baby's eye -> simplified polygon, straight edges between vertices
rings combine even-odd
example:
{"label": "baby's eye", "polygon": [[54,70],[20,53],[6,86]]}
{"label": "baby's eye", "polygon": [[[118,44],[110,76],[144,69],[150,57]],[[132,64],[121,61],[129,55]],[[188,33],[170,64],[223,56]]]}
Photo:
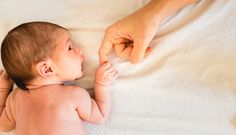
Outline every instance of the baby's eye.
{"label": "baby's eye", "polygon": [[68,51],[69,49],[69,51],[73,49],[70,47],[69,47]]}
{"label": "baby's eye", "polygon": [[68,49],[68,51],[72,50],[73,48],[71,44]]}

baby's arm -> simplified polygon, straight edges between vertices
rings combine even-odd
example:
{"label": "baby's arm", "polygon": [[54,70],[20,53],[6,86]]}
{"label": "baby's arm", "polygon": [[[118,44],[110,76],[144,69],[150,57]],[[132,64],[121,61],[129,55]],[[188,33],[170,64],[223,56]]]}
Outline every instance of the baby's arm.
{"label": "baby's arm", "polygon": [[[99,67],[96,73],[96,77],[94,86],[95,94],[95,98],[93,99],[91,99],[88,93],[86,95],[84,92],[83,96],[84,95],[81,99],[85,99],[83,101],[77,109],[78,112],[80,117],[84,120],[89,122],[98,123],[104,122],[108,117],[110,112],[111,106],[111,96],[109,88],[109,85],[118,77],[118,73],[116,69],[114,68],[110,62],[106,62],[108,63],[105,63]],[[88,97],[90,98],[89,100],[88,101]]]}
{"label": "baby's arm", "polygon": [[10,96],[8,96],[11,91],[13,83],[12,81],[3,70],[0,70],[0,131],[8,131],[12,130],[15,126],[15,121],[13,119],[12,111],[10,105],[12,95]]}

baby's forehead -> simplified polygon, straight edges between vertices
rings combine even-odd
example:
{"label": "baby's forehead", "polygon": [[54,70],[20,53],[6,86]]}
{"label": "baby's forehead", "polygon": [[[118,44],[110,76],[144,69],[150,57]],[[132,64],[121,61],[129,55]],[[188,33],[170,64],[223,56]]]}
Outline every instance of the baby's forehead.
{"label": "baby's forehead", "polygon": [[59,30],[55,36],[56,36],[55,39],[56,37],[56,41],[66,40],[71,37],[70,36],[70,35],[68,31],[63,29],[62,29],[60,30]]}
{"label": "baby's forehead", "polygon": [[57,35],[60,36],[66,36],[67,35],[68,36],[69,35],[69,31],[68,30],[59,28],[56,32]]}
{"label": "baby's forehead", "polygon": [[68,42],[69,40],[70,42],[70,35],[68,31],[66,30],[60,30],[60,32],[59,30],[55,36],[56,36],[54,39],[54,43],[56,44],[54,44],[56,48],[58,48],[65,47]]}

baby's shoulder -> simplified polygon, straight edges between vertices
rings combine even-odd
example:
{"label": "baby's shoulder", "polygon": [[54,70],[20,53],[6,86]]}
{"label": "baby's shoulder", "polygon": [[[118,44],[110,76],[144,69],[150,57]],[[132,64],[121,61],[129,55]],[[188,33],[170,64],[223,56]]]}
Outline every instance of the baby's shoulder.
{"label": "baby's shoulder", "polygon": [[89,93],[83,88],[82,87],[71,85],[73,86],[62,86],[64,87],[63,90],[63,91],[67,91],[66,94],[67,95],[63,95],[66,97],[67,101],[71,101],[69,102],[72,103],[74,108],[76,108],[82,104],[86,103],[90,97]]}
{"label": "baby's shoulder", "polygon": [[84,88],[77,86],[72,86],[74,85],[70,86],[63,86],[66,88],[64,90],[68,91],[70,94],[71,101],[72,100],[77,101],[80,100],[84,100],[82,99],[90,97],[89,93]]}
{"label": "baby's shoulder", "polygon": [[69,85],[65,86],[63,86],[64,88],[63,87],[64,92],[65,90],[70,93],[71,93],[72,96],[81,96],[88,93],[85,89],[79,86],[73,85]]}

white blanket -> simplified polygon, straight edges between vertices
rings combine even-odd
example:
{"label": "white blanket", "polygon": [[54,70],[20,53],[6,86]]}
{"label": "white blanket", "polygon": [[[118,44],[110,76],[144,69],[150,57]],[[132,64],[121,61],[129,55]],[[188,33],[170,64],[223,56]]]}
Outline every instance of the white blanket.
{"label": "white blanket", "polygon": [[[119,78],[112,86],[112,112],[107,122],[100,125],[85,123],[86,132],[90,135],[201,135],[236,135],[236,34],[236,0],[203,0],[198,3],[187,7],[176,14],[163,21],[159,31],[153,41],[151,45],[154,49],[153,53],[142,62],[138,64],[132,65],[128,61],[119,59],[111,55],[111,60],[120,72]],[[98,57],[97,52],[103,37],[105,28],[117,20],[133,12],[149,1],[135,0],[71,0],[42,0],[38,1],[26,0],[0,0],[0,40],[2,41],[3,36],[12,28],[21,23],[29,21],[48,21],[56,23],[69,29],[73,39],[83,50],[85,58],[85,73],[83,78],[77,83],[87,89],[92,89],[95,70],[98,65]],[[0,135],[12,135],[15,131],[8,133],[0,133]]]}

